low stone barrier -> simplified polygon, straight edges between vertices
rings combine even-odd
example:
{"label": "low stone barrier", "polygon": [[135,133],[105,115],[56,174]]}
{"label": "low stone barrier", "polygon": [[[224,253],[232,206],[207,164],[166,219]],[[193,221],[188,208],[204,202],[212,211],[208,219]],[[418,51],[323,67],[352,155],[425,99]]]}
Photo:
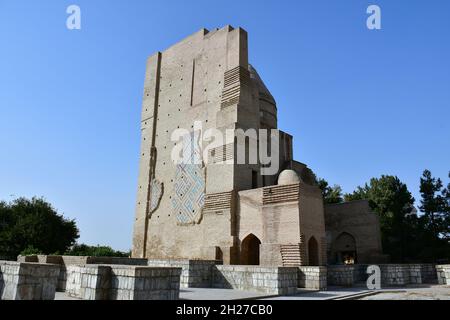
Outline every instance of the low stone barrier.
{"label": "low stone barrier", "polygon": [[302,288],[320,290],[327,290],[327,267],[317,266],[302,266],[298,268],[298,287]]}
{"label": "low stone barrier", "polygon": [[66,273],[67,277],[66,284],[66,292],[69,296],[87,300],[107,300],[109,297],[109,293],[111,278],[111,268],[107,266],[91,265],[71,265],[66,267]]}
{"label": "low stone barrier", "polygon": [[57,291],[66,291],[67,273],[67,266],[77,265],[76,266],[91,264],[131,265],[138,265],[147,266],[147,259],[132,258],[122,257],[104,257],[82,256],[71,256],[49,255],[32,255],[30,256],[18,256],[17,261],[22,262],[34,262],[56,264],[60,265],[60,273],[58,279]]}
{"label": "low stone barrier", "polygon": [[327,284],[330,285],[350,287],[354,284],[355,271],[355,267],[352,265],[331,265],[327,267]]}
{"label": "low stone barrier", "polygon": [[[381,278],[381,286],[402,286],[412,284],[432,284],[437,282],[436,267],[432,264],[380,264]],[[368,265],[354,265],[354,283],[359,282],[366,282],[369,276],[366,272]]]}
{"label": "low stone barrier", "polygon": [[436,265],[434,264],[421,264],[421,273],[422,283],[433,284],[433,283],[437,283],[437,274]]}
{"label": "low stone barrier", "polygon": [[50,264],[28,263],[5,261],[0,261],[0,296],[1,300],[54,300],[59,272],[59,266]]}
{"label": "low stone barrier", "polygon": [[436,265],[436,267],[438,282],[441,285],[450,285],[450,265]]}
{"label": "low stone barrier", "polygon": [[136,267],[124,266],[111,266],[111,279],[110,300],[175,300],[179,299],[180,282],[181,268]]}
{"label": "low stone barrier", "polygon": [[182,270],[180,281],[180,286],[183,288],[206,288],[211,287],[212,283],[212,279],[213,269],[216,264],[219,264],[219,262],[214,260],[188,260],[152,259],[147,261],[148,266],[157,267],[174,267],[181,268]]}
{"label": "low stone barrier", "polygon": [[180,278],[181,268],[159,268],[143,266],[119,265],[82,265],[80,266],[67,266],[67,280],[66,291],[70,296],[86,300],[175,300],[179,298]]}
{"label": "low stone barrier", "polygon": [[213,280],[212,287],[217,288],[222,288],[243,290],[264,292],[268,294],[287,295],[295,294],[297,291],[297,283],[298,269],[295,267],[272,267],[252,266],[218,265],[214,267],[213,276]]}

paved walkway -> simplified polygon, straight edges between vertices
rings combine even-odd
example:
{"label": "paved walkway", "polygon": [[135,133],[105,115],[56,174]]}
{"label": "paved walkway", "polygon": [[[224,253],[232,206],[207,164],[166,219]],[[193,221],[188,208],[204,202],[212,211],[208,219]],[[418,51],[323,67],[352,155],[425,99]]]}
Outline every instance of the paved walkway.
{"label": "paved walkway", "polygon": [[[272,296],[258,292],[227,289],[199,288],[182,288],[180,291],[180,299],[185,300],[242,300],[246,299],[279,300],[345,300],[349,299],[362,300],[450,300],[450,286],[426,285],[421,286],[394,288],[388,288],[377,291],[370,291],[365,288],[361,287],[344,288],[340,287],[329,287],[327,291],[318,291],[302,289],[298,289],[298,294],[290,296]],[[80,300],[68,296],[62,292],[57,292],[54,300]]]}

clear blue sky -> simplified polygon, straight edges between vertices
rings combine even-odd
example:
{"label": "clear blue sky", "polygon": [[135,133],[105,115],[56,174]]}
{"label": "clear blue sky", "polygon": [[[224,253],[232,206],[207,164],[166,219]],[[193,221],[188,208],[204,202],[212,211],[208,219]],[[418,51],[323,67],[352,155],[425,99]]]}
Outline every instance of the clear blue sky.
{"label": "clear blue sky", "polygon": [[[279,128],[294,135],[295,158],[310,166],[318,175],[341,185],[346,193],[381,173],[398,175],[418,199],[419,176],[426,167],[435,175],[446,179],[450,166],[450,1],[362,0],[330,1],[196,1],[54,0],[42,1],[0,0],[0,200],[10,200],[18,196],[43,196],[67,217],[76,219],[81,231],[81,241],[90,244],[106,244],[122,250],[130,249],[138,170],[140,110],[146,57],[169,46],[203,27],[211,29],[229,24],[248,30],[250,61],[257,69],[278,102]],[[82,13],[82,31],[69,31],[66,27],[66,7],[71,4],[80,5]],[[366,9],[370,3],[382,8],[382,31],[369,31],[366,27]]]}

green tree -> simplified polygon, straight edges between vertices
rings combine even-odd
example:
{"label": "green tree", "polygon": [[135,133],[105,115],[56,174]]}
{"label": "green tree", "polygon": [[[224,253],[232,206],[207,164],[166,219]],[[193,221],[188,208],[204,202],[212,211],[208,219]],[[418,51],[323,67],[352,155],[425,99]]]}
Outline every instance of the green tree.
{"label": "green tree", "polygon": [[444,203],[444,210],[445,214],[444,223],[445,227],[444,232],[444,238],[450,241],[450,171],[448,175],[449,181],[449,182],[447,186],[443,191]]}
{"label": "green tree", "polygon": [[369,201],[369,204],[373,211],[379,215],[382,238],[383,249],[385,253],[390,255],[392,261],[403,262],[414,254],[414,250],[411,242],[418,228],[419,221],[416,215],[412,213],[414,199],[408,190],[406,185],[395,176],[384,175],[379,178],[372,178],[368,184],[366,183],[364,187],[359,187],[351,194],[345,194],[345,201],[365,199]]}
{"label": "green tree", "polygon": [[437,262],[441,260],[446,261],[450,258],[450,184],[446,187],[443,186],[442,180],[438,178],[434,178],[429,170],[425,170],[420,180],[421,206],[419,207],[423,214],[421,218],[423,227],[422,240],[426,249],[422,250],[422,254],[426,259],[435,261]]}
{"label": "green tree", "polygon": [[443,184],[441,178],[434,178],[429,170],[425,170],[420,180],[421,205],[419,208],[424,214],[435,239],[436,241],[447,234],[448,236],[448,224],[446,227],[446,220],[448,201],[446,201],[446,197],[448,197],[447,190],[443,188]]}
{"label": "green tree", "polygon": [[321,190],[325,205],[326,204],[340,203],[343,202],[342,189],[342,188],[338,185],[329,186],[329,184],[325,179],[321,178],[319,178],[316,182]]}
{"label": "green tree", "polygon": [[35,198],[29,199],[23,198],[19,198],[10,203],[0,202],[0,256],[4,256],[14,258],[23,251],[32,249],[43,254],[52,254],[65,251],[74,244],[79,235],[79,231],[74,220],[70,220],[66,219],[61,215],[47,202],[41,198]]}
{"label": "green tree", "polygon": [[66,255],[77,256],[84,256],[107,257],[129,257],[131,253],[127,252],[115,251],[111,247],[107,246],[101,246],[99,245],[95,246],[91,246],[84,244],[75,244],[72,248],[65,253]]}

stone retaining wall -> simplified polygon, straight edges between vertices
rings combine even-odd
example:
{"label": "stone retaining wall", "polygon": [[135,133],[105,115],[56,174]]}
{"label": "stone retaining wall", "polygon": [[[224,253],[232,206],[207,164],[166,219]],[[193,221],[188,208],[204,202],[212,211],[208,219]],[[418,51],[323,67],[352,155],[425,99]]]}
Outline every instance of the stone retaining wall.
{"label": "stone retaining wall", "polygon": [[[436,267],[432,264],[380,264],[381,278],[381,286],[402,286],[410,284],[432,284],[437,282]],[[354,283],[359,282],[366,282],[369,275],[366,272],[368,265],[354,265]]]}
{"label": "stone retaining wall", "polygon": [[109,292],[111,277],[111,268],[107,266],[89,265],[72,265],[66,267],[67,280],[66,283],[66,292],[69,296],[87,300],[107,300],[109,297]]}
{"label": "stone retaining wall", "polygon": [[119,266],[111,266],[111,286],[109,298],[112,300],[179,300],[180,281],[181,268],[173,268],[141,267]]}
{"label": "stone retaining wall", "polygon": [[67,286],[66,291],[70,296],[86,300],[175,300],[179,298],[180,278],[181,268],[160,268],[141,266],[119,265],[82,265],[80,266],[67,266]]}
{"label": "stone retaining wall", "polygon": [[450,285],[450,265],[437,265],[436,267],[438,282],[441,285]]}
{"label": "stone retaining wall", "polygon": [[327,267],[327,284],[330,285],[342,286],[349,287],[353,286],[354,282],[354,278],[355,268],[353,265],[332,265]]}
{"label": "stone retaining wall", "polygon": [[181,288],[208,288],[212,286],[212,281],[213,267],[220,262],[213,260],[183,260],[153,259],[148,261],[148,266],[159,267],[175,267],[182,268],[180,283]]}
{"label": "stone retaining wall", "polygon": [[302,266],[298,268],[298,287],[302,288],[320,290],[327,290],[327,267],[315,266]]}
{"label": "stone retaining wall", "polygon": [[250,266],[219,265],[214,268],[213,275],[213,280],[212,287],[217,288],[222,288],[243,290],[264,292],[268,294],[287,295],[295,294],[297,291],[297,284],[298,268],[294,267],[272,267]]}
{"label": "stone retaining wall", "polygon": [[104,257],[82,256],[70,256],[48,255],[32,255],[30,256],[18,256],[17,261],[22,262],[34,262],[56,264],[60,265],[60,273],[58,279],[57,291],[66,291],[67,273],[67,266],[77,265],[98,264],[125,265],[138,265],[147,266],[147,259],[142,259],[122,257]]}
{"label": "stone retaining wall", "polygon": [[31,263],[25,263],[6,261],[0,261],[0,296],[1,300],[53,300],[54,298],[57,284],[57,280],[59,273],[59,265]]}

